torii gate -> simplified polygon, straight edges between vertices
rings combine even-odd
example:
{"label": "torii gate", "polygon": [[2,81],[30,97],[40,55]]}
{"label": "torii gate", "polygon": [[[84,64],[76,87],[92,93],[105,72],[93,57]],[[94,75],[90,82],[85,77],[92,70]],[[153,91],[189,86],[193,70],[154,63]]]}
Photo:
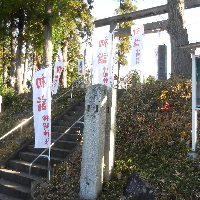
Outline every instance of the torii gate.
{"label": "torii gate", "polygon": [[[116,27],[117,23],[125,22],[148,17],[169,13],[169,9],[167,4],[151,8],[133,12],[125,14],[115,16],[103,19],[96,20],[94,21],[95,27],[96,28],[108,25],[110,25],[110,32],[114,32],[113,31]],[[166,30],[168,24],[168,20],[162,20],[164,21],[159,21],[151,23],[144,24],[144,31],[146,34],[149,33],[154,33],[160,31]],[[126,36],[130,36],[131,34],[131,27],[127,27],[129,28],[121,28],[116,31],[118,32],[115,32],[115,36],[119,36],[121,37]],[[195,8],[196,7],[200,7],[200,0],[185,0],[185,9]]]}
{"label": "torii gate", "polygon": [[[167,20],[159,21],[151,23],[144,24],[144,32],[145,34],[149,33],[153,33],[159,31],[168,30],[169,33],[170,31],[171,40],[171,48],[174,53],[172,55],[171,73],[174,74],[181,74],[187,78],[189,78],[191,74],[191,69],[192,63],[191,65],[190,55],[185,49],[181,50],[177,47],[179,46],[188,44],[188,41],[186,41],[187,30],[185,29],[179,29],[174,31],[173,29],[177,27],[170,18],[174,13],[170,11],[170,6],[171,6],[168,2],[168,4],[147,9],[143,10],[115,16],[107,18],[94,21],[95,27],[95,28],[110,25],[110,32],[114,32],[115,37],[121,37],[130,36],[131,34],[131,27],[125,28],[123,28],[115,30],[117,23],[135,20],[167,13],[169,13],[169,19]],[[200,0],[185,0],[185,9],[200,7]],[[184,37],[179,37],[182,39],[180,40],[176,40],[177,35],[173,34],[176,33],[182,36],[184,35]],[[184,67],[182,68],[178,67],[180,66]],[[170,24],[170,26],[167,25]],[[183,69],[185,70],[180,70]]]}
{"label": "torii gate", "polygon": [[[115,37],[120,37],[131,36],[131,27],[125,28],[121,28],[117,30],[116,30],[115,29],[117,24],[118,23],[123,22],[130,21],[143,18],[148,17],[154,16],[162,14],[169,13],[169,12],[168,4],[164,5],[163,5],[143,10],[115,16],[107,18],[94,21],[95,27],[95,28],[104,26],[109,25],[110,25],[110,32],[116,31],[114,33]],[[193,87],[193,91],[192,120],[192,150],[195,151],[196,149],[197,135],[196,131],[197,123],[196,109],[197,111],[196,104],[196,78],[195,56],[193,52],[192,55],[192,73]],[[154,33],[160,31],[166,30],[168,25],[168,20],[162,20],[164,21],[159,21],[151,23],[144,24],[144,32],[145,34],[150,33]],[[185,8],[187,9],[191,8],[200,7],[200,0],[185,0]],[[190,44],[180,48],[190,47],[189,48],[192,46],[194,48],[200,47],[200,43],[198,43],[194,45]],[[199,111],[199,106],[198,109]]]}

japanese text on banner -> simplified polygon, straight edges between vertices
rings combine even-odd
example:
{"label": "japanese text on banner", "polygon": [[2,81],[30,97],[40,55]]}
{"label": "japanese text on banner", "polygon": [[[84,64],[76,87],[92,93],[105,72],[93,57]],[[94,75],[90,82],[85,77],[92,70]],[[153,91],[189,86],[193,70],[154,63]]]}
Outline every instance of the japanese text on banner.
{"label": "japanese text on banner", "polygon": [[78,75],[84,75],[84,59],[78,59]]}
{"label": "japanese text on banner", "polygon": [[109,34],[96,38],[95,45],[95,53],[93,59],[93,77],[92,84],[101,84],[109,86],[112,86],[114,81],[114,71],[113,52],[112,45],[113,39],[112,41],[113,35],[112,33]]}
{"label": "japanese text on banner", "polygon": [[53,84],[52,85],[52,94],[56,94],[58,89],[59,84],[59,80],[62,72],[64,68],[64,65],[62,53],[60,49],[59,48],[58,53],[56,57],[56,60],[54,68]]}
{"label": "japanese text on banner", "polygon": [[142,26],[134,25],[131,27],[132,39],[132,49],[131,64],[132,68],[134,66],[140,66],[142,63],[142,53],[143,41],[143,37],[144,29],[142,24]]}
{"label": "japanese text on banner", "polygon": [[42,69],[36,72],[34,72],[34,76],[33,95],[33,106],[34,120],[35,140],[35,148],[46,148],[50,147],[51,143],[51,88],[52,68],[50,67],[48,68]]}

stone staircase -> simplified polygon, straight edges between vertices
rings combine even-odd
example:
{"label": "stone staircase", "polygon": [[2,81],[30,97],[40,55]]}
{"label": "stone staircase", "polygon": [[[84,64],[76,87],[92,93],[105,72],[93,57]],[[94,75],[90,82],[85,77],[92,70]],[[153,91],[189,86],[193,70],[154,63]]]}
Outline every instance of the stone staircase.
{"label": "stone staircase", "polygon": [[[11,156],[1,163],[0,176],[0,200],[28,200],[32,199],[31,194],[31,187],[34,182],[42,180],[42,178],[47,178],[48,170],[48,163],[47,158],[41,157],[32,165],[31,170],[31,174],[29,174],[29,169],[30,163],[45,149],[39,149],[34,148],[34,138],[25,144],[18,150],[11,155]],[[73,150],[81,139],[81,135],[83,131],[83,123],[76,123],[68,132],[59,139],[51,149],[51,174],[54,164],[59,165]],[[59,116],[52,124],[52,143],[59,137],[73,124],[82,116],[84,115],[84,111],[85,107],[84,98],[82,98],[74,104]],[[44,154],[47,155],[48,151]]]}

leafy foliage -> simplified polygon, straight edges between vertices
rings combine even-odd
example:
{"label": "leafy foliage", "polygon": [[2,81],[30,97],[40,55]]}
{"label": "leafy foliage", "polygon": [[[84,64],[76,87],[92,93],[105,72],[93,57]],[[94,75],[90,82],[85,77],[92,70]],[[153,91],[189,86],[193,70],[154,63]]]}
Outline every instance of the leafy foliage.
{"label": "leafy foliage", "polygon": [[[28,70],[22,70],[23,66],[26,62],[25,56],[29,60],[28,64],[31,71],[35,71],[41,68],[43,63],[44,39],[44,26],[48,21],[50,26],[52,26],[52,38],[54,54],[54,60],[59,47],[63,48],[66,47],[64,52],[65,52],[64,58],[67,60],[65,64],[65,70],[63,71],[71,70],[69,74],[62,75],[66,78],[66,80],[60,79],[66,83],[69,76],[69,84],[74,81],[70,79],[72,74],[73,78],[77,71],[77,59],[82,57],[80,51],[82,39],[87,40],[91,37],[93,26],[93,17],[91,16],[90,9],[92,9],[92,1],[88,1],[88,3],[82,0],[60,0],[51,1],[47,0],[35,1],[28,0],[24,1],[18,0],[9,0],[11,1],[2,0],[0,6],[1,10],[0,19],[1,24],[0,27],[0,53],[2,58],[0,61],[0,76],[4,78],[4,83],[9,83],[12,88],[16,82],[15,88],[19,94],[24,92],[22,82],[26,83],[25,76]],[[46,4],[51,4],[52,10],[51,15],[46,15],[45,8]],[[22,52],[21,49],[26,49],[26,53]],[[16,65],[19,69],[16,74]],[[21,74],[23,74],[23,80],[21,80]]]}
{"label": "leafy foliage", "polygon": [[156,80],[154,76],[150,75],[148,76],[150,77],[146,77],[148,78],[144,81],[147,83],[154,83]]}
{"label": "leafy foliage", "polygon": [[[78,192],[79,194],[80,189],[79,184],[80,172],[81,152],[82,151],[76,151],[69,157],[71,158],[67,160],[61,164],[61,165],[55,174],[51,178],[51,180],[47,187],[42,187],[42,184],[38,184],[36,187],[36,190],[34,194],[35,197],[40,197],[38,198],[42,200],[51,199],[51,200],[58,199],[65,199],[67,200],[73,198],[79,197]],[[69,173],[66,177],[66,166],[68,166],[70,170],[69,169]],[[43,180],[44,183],[47,180]]]}
{"label": "leafy foliage", "polygon": [[3,79],[4,78],[0,77],[0,96],[9,97],[13,96],[14,94],[14,89],[6,86],[3,81]]}
{"label": "leafy foliage", "polygon": [[[131,50],[130,37],[123,37],[119,39],[118,50],[119,54],[118,55],[118,62],[122,65],[128,65],[127,56],[127,55],[130,51]],[[119,15],[129,13],[137,10],[136,6],[133,6],[131,0],[126,0],[122,2],[120,0],[120,6],[117,10],[116,8],[116,13]],[[134,23],[131,21],[127,21],[129,22],[124,22],[119,24],[119,28],[124,28],[132,26]]]}
{"label": "leafy foliage", "polygon": [[[122,183],[120,187],[111,192],[114,193],[120,190],[122,195],[123,186],[130,174],[137,172],[151,184],[155,187],[155,192],[158,199],[197,199],[199,196],[199,173],[198,160],[194,161],[188,159],[187,152],[191,147],[191,81],[187,81],[179,79],[169,79],[171,80],[153,82],[137,88],[132,88],[127,91],[121,99],[118,105],[118,111],[117,122],[118,128],[116,146],[116,153],[115,174],[112,182],[116,182],[116,177],[117,169],[121,167],[123,176],[122,180],[118,181]],[[110,183],[106,183],[106,190],[110,191],[111,188]],[[103,192],[100,199],[106,199],[106,196]],[[115,183],[115,188],[120,183]]]}
{"label": "leafy foliage", "polygon": [[[181,199],[179,200],[199,199],[200,195],[200,189],[199,184],[200,178],[199,159],[195,160],[188,159],[187,152],[191,147],[191,81],[176,78],[165,81],[159,81],[153,82],[134,88],[130,88],[122,97],[118,103],[117,122],[115,167],[113,176],[111,181],[103,182],[103,189],[98,198],[100,200],[118,200],[122,199],[123,190],[128,178],[132,173],[136,172],[154,186],[157,199],[162,200]],[[61,166],[59,173],[62,172],[51,180],[48,186],[42,189],[38,185],[38,196],[41,199],[53,199],[59,196],[60,199],[69,199],[73,197],[78,197],[79,189],[80,167],[80,162],[81,153],[76,152],[71,163],[70,174],[71,178],[64,180],[65,174],[65,165]],[[117,179],[117,173],[122,171],[122,179]],[[55,187],[58,189],[53,191]],[[131,197],[126,198],[131,200]]]}

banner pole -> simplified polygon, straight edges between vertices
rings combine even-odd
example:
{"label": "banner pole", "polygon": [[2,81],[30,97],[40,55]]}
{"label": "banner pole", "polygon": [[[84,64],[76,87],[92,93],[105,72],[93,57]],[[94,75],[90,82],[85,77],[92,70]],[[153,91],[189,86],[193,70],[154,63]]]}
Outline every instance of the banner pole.
{"label": "banner pole", "polygon": [[50,155],[51,147],[49,147],[49,151],[48,162],[48,179],[50,182]]}

